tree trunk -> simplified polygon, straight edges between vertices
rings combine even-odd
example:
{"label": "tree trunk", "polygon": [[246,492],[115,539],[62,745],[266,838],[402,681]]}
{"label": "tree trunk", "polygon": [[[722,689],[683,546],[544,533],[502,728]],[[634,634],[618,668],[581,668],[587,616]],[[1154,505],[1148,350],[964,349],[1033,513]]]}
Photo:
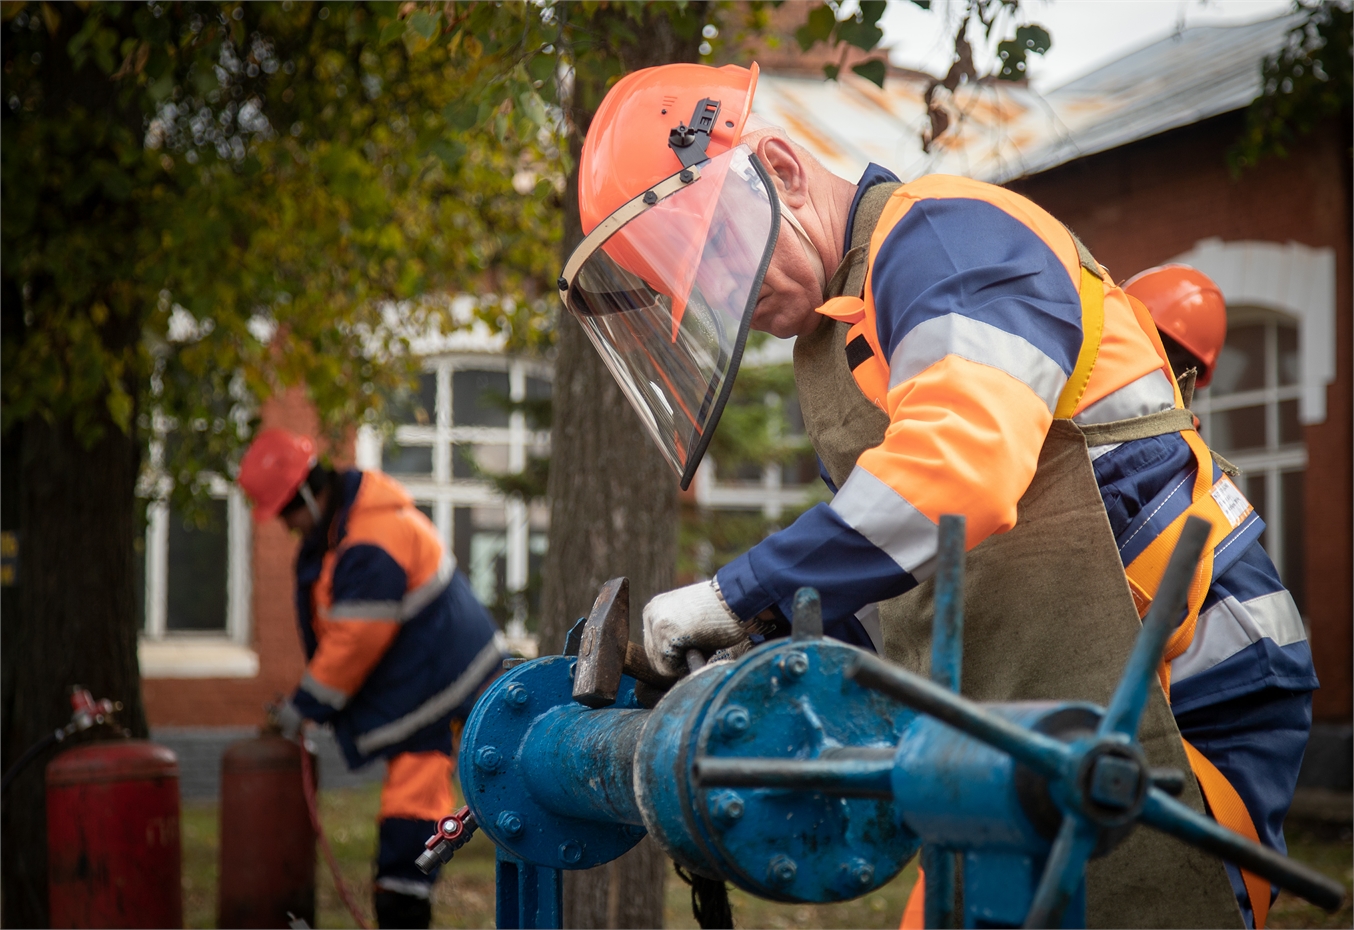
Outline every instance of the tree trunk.
{"label": "tree trunk", "polygon": [[[71,686],[80,685],[124,705],[117,719],[137,736],[147,735],[137,663],[137,623],[134,592],[135,487],[140,458],[138,440],[106,421],[103,438],[86,449],[67,423],[51,424],[39,417],[23,424],[20,451],[20,554],[17,616],[4,618],[4,660],[5,688],[3,762],[6,769],[26,748],[69,721]],[[48,925],[44,766],[50,754],[33,762],[8,789],[3,804],[3,919],[8,927],[38,927]],[[90,738],[109,738],[108,730],[89,730]]]}
{"label": "tree trunk", "polygon": [[[560,650],[568,627],[589,609],[601,583],[622,574],[630,579],[631,638],[638,641],[642,634],[641,609],[650,597],[673,587],[678,535],[677,480],[582,330],[568,313],[562,313],[558,330],[558,354],[555,367],[550,479],[551,529],[544,571],[541,632],[543,651]],[[564,925],[571,928],[661,927],[668,859],[647,837],[630,853],[597,869],[568,873],[565,884]],[[650,6],[642,23],[632,23],[634,42],[610,48],[628,71],[665,63],[698,60],[699,27],[683,38],[674,29],[671,10]],[[565,257],[583,238],[578,209],[578,180],[576,166],[566,186],[563,249]],[[591,113],[574,110],[571,115],[577,131],[569,139],[575,167]],[[604,16],[623,21],[628,14],[624,9],[598,11],[589,25],[595,34],[605,33]],[[685,13],[703,22],[704,4],[692,4]],[[583,94],[576,84],[575,100],[600,99],[602,93]],[[576,81],[600,80],[581,66]]]}
{"label": "tree trunk", "polygon": [[[24,751],[71,720],[70,689],[77,685],[124,705],[116,718],[138,738],[147,735],[138,668],[134,544],[138,524],[136,491],[141,449],[134,410],[126,433],[110,417],[103,394],[70,416],[32,415],[3,435],[3,529],[19,532],[17,586],[5,589],[0,606],[0,766],[7,770]],[[49,925],[44,771],[55,749],[35,758],[6,790],[0,807],[0,894],[4,927],[43,927]],[[84,22],[73,6],[63,8],[43,66],[44,120],[69,120],[74,105],[87,114],[113,114],[136,139],[143,127],[140,107],[117,96],[118,87],[90,63],[77,73],[64,51]],[[118,280],[96,282],[91,300],[100,299],[115,310],[93,325],[109,354],[121,358],[140,340],[144,315],[114,296],[127,290]],[[10,262],[0,283],[0,335],[7,347],[21,345],[28,334],[24,289],[37,294],[52,283],[43,279],[19,281],[20,263]],[[47,203],[47,209],[66,213],[48,218],[55,228],[82,222],[135,230],[140,222],[134,205],[92,194],[76,205]],[[77,177],[93,157],[108,157],[107,151],[54,151]],[[136,365],[129,365],[123,386],[134,399],[140,394]],[[108,728],[98,727],[63,743],[112,737]],[[132,269],[133,262],[108,261],[108,268]],[[59,364],[80,364],[52,351]],[[71,315],[88,314],[88,307],[74,307]]]}

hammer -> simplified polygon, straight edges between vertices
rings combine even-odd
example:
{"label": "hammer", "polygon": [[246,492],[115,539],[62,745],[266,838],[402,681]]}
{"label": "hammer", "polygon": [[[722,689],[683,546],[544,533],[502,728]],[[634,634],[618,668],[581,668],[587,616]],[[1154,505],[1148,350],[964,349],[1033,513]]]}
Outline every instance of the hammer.
{"label": "hammer", "polygon": [[[623,673],[660,690],[668,690],[677,680],[654,669],[648,660],[643,647],[629,640],[629,587],[627,578],[619,577],[610,580],[602,586],[582,630],[573,682],[573,697],[578,702],[593,708],[609,706],[615,702]],[[692,650],[702,662],[703,658],[698,651]]]}

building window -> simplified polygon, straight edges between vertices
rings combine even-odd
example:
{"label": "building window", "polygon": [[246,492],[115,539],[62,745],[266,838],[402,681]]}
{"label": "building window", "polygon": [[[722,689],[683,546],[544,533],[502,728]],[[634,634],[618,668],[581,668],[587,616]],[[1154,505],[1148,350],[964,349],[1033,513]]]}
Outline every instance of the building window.
{"label": "building window", "polygon": [[213,480],[204,522],[188,522],[163,499],[148,503],[146,533],[136,546],[141,579],[142,635],[139,649],[143,675],[150,678],[251,677],[258,673],[258,655],[250,649],[251,527],[248,505],[240,490],[218,478]]}
{"label": "building window", "polygon": [[541,501],[502,495],[495,486],[492,477],[524,472],[530,458],[548,455],[549,426],[530,417],[531,402],[548,401],[551,390],[547,365],[500,355],[466,353],[429,357],[416,387],[390,401],[388,438],[379,442],[374,431],[366,428],[359,437],[358,466],[381,469],[399,478],[434,524],[477,594],[504,626],[513,645],[524,643],[538,609],[540,568],[545,548],[549,508]]}
{"label": "building window", "polygon": [[1201,422],[1201,432],[1210,446],[1243,470],[1238,483],[1266,524],[1262,542],[1301,611],[1305,607],[1304,512],[1304,474],[1308,459],[1299,418],[1299,403],[1302,392],[1298,326],[1294,319],[1261,307],[1229,307],[1228,336],[1209,389],[1201,390],[1193,406]]}

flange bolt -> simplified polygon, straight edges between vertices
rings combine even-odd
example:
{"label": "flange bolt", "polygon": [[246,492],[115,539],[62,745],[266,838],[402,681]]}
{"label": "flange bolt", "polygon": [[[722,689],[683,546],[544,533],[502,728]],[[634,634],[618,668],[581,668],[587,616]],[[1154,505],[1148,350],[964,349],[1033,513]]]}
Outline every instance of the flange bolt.
{"label": "flange bolt", "polygon": [[496,822],[499,829],[504,833],[510,836],[517,836],[523,831],[524,825],[521,817],[517,812],[509,810],[505,810],[498,815]]}
{"label": "flange bolt", "polygon": [[564,863],[572,865],[577,863],[581,860],[584,850],[584,846],[576,841],[570,840],[561,844],[558,848],[558,853],[560,858]]}
{"label": "flange bolt", "polygon": [[733,791],[723,791],[716,794],[711,800],[711,812],[715,819],[729,825],[743,817],[745,808],[743,800],[739,794]]}
{"label": "flange bolt", "polygon": [[787,678],[794,679],[800,678],[808,671],[809,663],[806,655],[801,652],[791,652],[781,657],[778,663],[782,672]]}
{"label": "flange bolt", "polygon": [[767,871],[768,881],[774,884],[784,886],[794,881],[797,873],[796,863],[786,855],[777,855],[770,860]]}
{"label": "flange bolt", "polygon": [[486,772],[491,773],[496,772],[502,764],[502,756],[494,746],[484,746],[477,751],[475,759],[477,767]]}
{"label": "flange bolt", "polygon": [[721,716],[721,727],[723,734],[727,737],[734,737],[746,732],[750,725],[750,717],[748,711],[742,706],[735,705],[727,708]]}
{"label": "flange bolt", "polygon": [[508,702],[513,706],[517,708],[521,708],[525,706],[529,700],[530,694],[527,688],[520,684],[514,683],[507,688],[506,695]]}
{"label": "flange bolt", "polygon": [[842,869],[846,877],[848,886],[852,886],[857,889],[864,889],[872,884],[874,876],[874,870],[871,864],[859,858],[854,858],[842,864]]}

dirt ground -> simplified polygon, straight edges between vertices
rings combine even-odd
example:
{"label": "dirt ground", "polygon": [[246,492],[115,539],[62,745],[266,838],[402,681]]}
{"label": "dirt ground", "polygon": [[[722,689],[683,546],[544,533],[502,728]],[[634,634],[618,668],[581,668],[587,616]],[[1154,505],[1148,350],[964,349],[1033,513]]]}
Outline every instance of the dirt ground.
{"label": "dirt ground", "polygon": [[[915,862],[885,887],[862,898],[841,904],[816,906],[775,904],[734,890],[730,897],[737,927],[800,928],[896,928],[916,876]],[[370,923],[374,920],[370,907],[371,860],[375,847],[374,815],[379,806],[379,785],[321,793],[321,814],[343,876]],[[446,928],[492,927],[494,922],[494,851],[487,839],[478,834],[445,869],[437,885],[434,906],[434,926]],[[183,878],[186,927],[215,927],[218,809],[215,803],[185,803],[183,814]],[[1291,855],[1354,889],[1354,855],[1349,827],[1289,825],[1287,832]],[[1270,928],[1348,928],[1354,925],[1349,894],[1342,909],[1331,915],[1283,893],[1271,911]],[[341,903],[329,870],[321,857],[317,864],[318,927],[327,928],[357,926]],[[696,928],[691,912],[689,888],[673,873],[666,887],[665,927]]]}

